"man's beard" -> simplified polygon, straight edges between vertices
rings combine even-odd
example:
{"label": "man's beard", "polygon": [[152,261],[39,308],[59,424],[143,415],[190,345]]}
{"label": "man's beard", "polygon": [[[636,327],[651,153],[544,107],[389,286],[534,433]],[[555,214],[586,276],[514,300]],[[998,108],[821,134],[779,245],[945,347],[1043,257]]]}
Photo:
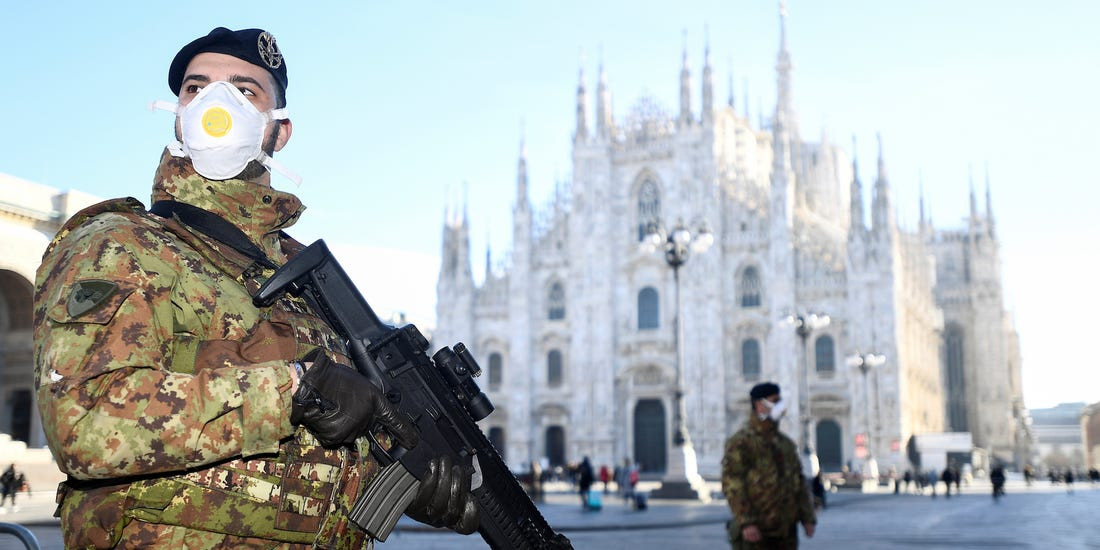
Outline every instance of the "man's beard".
{"label": "man's beard", "polygon": [[[258,161],[254,160],[248,162],[245,167],[234,179],[250,180],[259,178],[268,171],[266,167]],[[264,153],[270,157],[274,154],[275,148],[281,127],[280,124],[276,123],[261,148]],[[177,123],[174,128],[174,133],[177,141],[182,142],[182,137]]]}
{"label": "man's beard", "polygon": [[[251,180],[256,179],[265,174],[269,170],[257,160],[251,160],[241,172],[234,179]],[[280,126],[277,122],[262,147],[263,152],[270,157],[274,154],[274,150],[280,130]]]}

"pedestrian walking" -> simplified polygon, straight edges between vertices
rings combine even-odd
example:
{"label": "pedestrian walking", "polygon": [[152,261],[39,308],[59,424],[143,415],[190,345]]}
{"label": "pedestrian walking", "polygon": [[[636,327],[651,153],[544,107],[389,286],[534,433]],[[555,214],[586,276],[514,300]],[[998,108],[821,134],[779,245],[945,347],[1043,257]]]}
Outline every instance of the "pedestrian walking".
{"label": "pedestrian walking", "polygon": [[1066,485],[1068,495],[1073,493],[1073,484],[1075,480],[1073,468],[1067,468],[1063,477],[1064,482]]}
{"label": "pedestrian walking", "polygon": [[539,461],[534,459],[531,463],[531,496],[533,501],[538,502],[543,502],[543,471]]}
{"label": "pedestrian walking", "polygon": [[812,480],[812,493],[814,497],[814,504],[815,508],[825,509],[827,505],[826,498],[827,492],[824,485],[821,472],[818,472]]}
{"label": "pedestrian walking", "polygon": [[599,473],[599,478],[603,486],[603,492],[605,495],[609,493],[609,483],[611,479],[611,472],[607,465],[604,464],[600,466]]}
{"label": "pedestrian walking", "polygon": [[616,482],[624,505],[628,504],[633,497],[632,486],[630,482],[630,477],[632,469],[630,459],[624,457],[622,466],[617,469]]}
{"label": "pedestrian walking", "polygon": [[579,493],[582,505],[582,509],[589,509],[589,492],[594,480],[593,470],[588,456],[584,456],[582,461],[577,467],[576,479]]}
{"label": "pedestrian walking", "polygon": [[734,518],[727,524],[729,540],[733,548],[798,548],[797,528],[800,523],[807,537],[813,537],[817,520],[794,441],[779,431],[779,423],[786,411],[786,402],[781,398],[779,386],[770,382],[755,385],[750,392],[751,413],[745,425],[726,441],[722,465],[722,488]]}
{"label": "pedestrian walking", "polygon": [[905,492],[908,494],[910,491],[910,484],[912,480],[912,473],[910,469],[907,469],[903,475],[903,479],[905,488]]}
{"label": "pedestrian walking", "polygon": [[1003,466],[998,464],[991,470],[990,478],[993,488],[993,495],[994,500],[997,500],[1004,495],[1004,486],[1006,478]]}
{"label": "pedestrian walking", "polygon": [[950,498],[951,494],[951,484],[955,481],[954,474],[953,470],[949,467],[945,467],[942,473],[941,478],[945,485],[945,498]]}
{"label": "pedestrian walking", "polygon": [[17,476],[14,464],[11,464],[0,476],[0,513],[7,513],[3,507],[10,501],[11,506],[14,510],[15,504],[15,494],[17,490]]}

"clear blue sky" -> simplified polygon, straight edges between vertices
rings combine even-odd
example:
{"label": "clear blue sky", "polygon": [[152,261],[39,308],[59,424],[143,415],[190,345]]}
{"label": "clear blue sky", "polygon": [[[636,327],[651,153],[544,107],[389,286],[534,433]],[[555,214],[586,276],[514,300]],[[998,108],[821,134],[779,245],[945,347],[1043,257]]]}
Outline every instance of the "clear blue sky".
{"label": "clear blue sky", "polygon": [[[649,93],[671,110],[678,109],[678,77],[685,29],[696,88],[700,82],[704,39],[708,31],[719,97],[724,102],[732,66],[738,109],[743,109],[746,80],[752,114],[773,109],[779,10],[774,0],[660,2],[356,2],[18,3],[7,6],[0,24],[0,171],[43,184],[108,196],[131,195],[147,201],[155,161],[170,137],[171,115],[144,110],[150,99],[172,99],[166,83],[167,64],[181,45],[217,26],[266,28],[274,34],[286,57],[290,78],[288,98],[296,132],[279,159],[306,178],[298,193],[311,209],[294,233],[305,242],[318,238],[375,254],[394,249],[432,273],[405,278],[405,286],[365,291],[430,317],[444,205],[460,203],[466,181],[476,271],[480,273],[487,243],[497,258],[510,247],[510,215],[521,129],[527,140],[533,202],[547,200],[557,179],[569,179],[577,72],[583,62],[589,89],[594,90],[599,59],[606,65],[615,111],[620,118],[641,95]],[[823,131],[847,148],[856,134],[863,182],[873,182],[876,131],[883,134],[886,161],[902,223],[916,225],[919,178],[937,227],[958,227],[968,208],[968,163],[983,207],[987,162],[1003,255],[1007,305],[1015,314],[1024,353],[1025,398],[1030,407],[1100,399],[1100,373],[1091,344],[1091,314],[1100,310],[1092,250],[1098,245],[1096,159],[1100,157],[1099,3],[1088,1],[1025,2],[932,0],[912,2],[792,0],[789,4],[789,42],[795,64],[794,99],[804,137],[815,140]]]}

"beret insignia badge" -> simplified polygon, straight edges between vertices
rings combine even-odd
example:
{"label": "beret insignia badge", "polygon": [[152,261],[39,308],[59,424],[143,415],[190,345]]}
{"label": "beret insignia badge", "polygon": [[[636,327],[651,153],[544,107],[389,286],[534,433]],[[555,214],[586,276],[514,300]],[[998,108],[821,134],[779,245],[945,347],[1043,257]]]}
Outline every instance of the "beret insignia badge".
{"label": "beret insignia badge", "polygon": [[275,38],[268,32],[264,31],[258,36],[257,43],[258,53],[262,61],[271,69],[277,69],[283,64],[283,57],[277,46]]}

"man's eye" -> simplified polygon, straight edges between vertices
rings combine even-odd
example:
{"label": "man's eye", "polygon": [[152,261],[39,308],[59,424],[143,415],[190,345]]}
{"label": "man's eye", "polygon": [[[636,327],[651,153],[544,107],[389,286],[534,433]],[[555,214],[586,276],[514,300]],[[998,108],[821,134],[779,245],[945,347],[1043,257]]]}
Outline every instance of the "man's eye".
{"label": "man's eye", "polygon": [[256,94],[251,90],[250,89],[241,87],[237,89],[244,95],[247,96],[255,96]]}
{"label": "man's eye", "polygon": [[192,84],[185,87],[185,92],[191,94],[196,94],[202,90],[204,87],[196,84]]}

